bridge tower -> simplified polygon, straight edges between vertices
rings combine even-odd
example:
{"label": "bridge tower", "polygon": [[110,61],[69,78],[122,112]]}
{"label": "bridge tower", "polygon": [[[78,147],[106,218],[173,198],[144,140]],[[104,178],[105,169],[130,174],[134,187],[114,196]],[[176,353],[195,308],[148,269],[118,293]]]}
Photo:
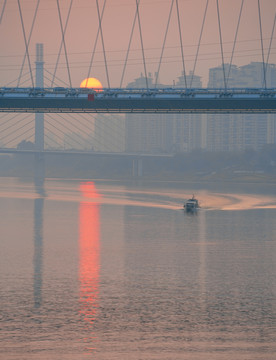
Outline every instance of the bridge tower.
{"label": "bridge tower", "polygon": [[[44,152],[44,113],[35,113],[35,150],[40,152],[35,154],[35,181],[36,185],[44,181],[45,173],[45,164],[43,150]],[[43,47],[43,43],[37,43],[36,46],[36,81],[35,83],[36,87],[43,88],[44,86],[44,70]]]}
{"label": "bridge tower", "polygon": [[[37,42],[36,47],[36,83],[35,81],[36,87],[44,88],[44,71],[43,50],[43,44]],[[41,151],[45,150],[44,149],[44,113],[36,113],[35,116],[35,149]]]}

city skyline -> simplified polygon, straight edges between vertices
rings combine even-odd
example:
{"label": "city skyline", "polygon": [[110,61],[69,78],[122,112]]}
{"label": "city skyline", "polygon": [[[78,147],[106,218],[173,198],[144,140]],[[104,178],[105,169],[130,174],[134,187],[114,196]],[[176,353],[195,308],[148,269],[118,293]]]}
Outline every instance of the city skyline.
{"label": "city skyline", "polygon": [[[147,72],[154,74],[158,68],[163,45],[165,45],[159,77],[160,82],[172,84],[183,70],[181,56],[180,41],[177,25],[177,14],[175,5],[173,5],[166,41],[164,41],[169,12],[172,2],[168,0],[141,0],[140,5],[141,25]],[[208,68],[219,66],[222,62],[216,5],[215,1],[210,0],[202,35],[200,48],[196,65],[195,61],[206,2],[202,0],[179,0],[179,7],[183,48],[187,74],[193,70],[202,77],[204,87],[208,82]],[[73,87],[78,87],[82,80],[87,77],[91,55],[95,46],[95,56],[90,76],[98,78],[104,87],[108,87],[106,70],[100,37],[95,44],[98,28],[97,3],[84,0],[80,3],[72,5],[67,30],[64,34]],[[135,1],[122,0],[118,3],[107,3],[102,21],[102,26],[109,77],[111,87],[118,87],[120,83],[136,10]],[[0,44],[2,51],[0,59],[1,82],[3,86],[18,79],[25,50],[20,17],[16,1],[8,1],[0,23]],[[29,45],[30,60],[34,60],[36,43],[43,43],[45,47],[45,67],[47,71],[47,81],[50,85],[57,62],[57,58],[62,39],[56,2],[51,0],[42,3],[38,9],[37,15]],[[245,1],[239,27],[233,61],[240,67],[249,61],[262,61],[262,56],[257,1]],[[220,1],[220,8],[223,52],[225,64],[230,62],[241,3],[241,0]],[[261,7],[264,59],[267,60],[270,44],[269,62],[276,62],[275,40],[271,41],[271,37],[275,12],[275,2],[271,0],[261,0]],[[131,44],[128,63],[123,81],[124,86],[141,72],[145,74],[138,26],[136,21]],[[27,40],[29,35],[37,2],[22,0],[21,7]],[[56,73],[56,86],[61,86],[62,82],[69,83],[65,53],[62,49]],[[61,18],[64,27],[69,10],[70,1],[59,1]],[[23,85],[31,80],[27,78],[28,66],[25,60]],[[99,0],[99,8],[102,9],[104,2]],[[158,17],[154,15],[158,6]]]}
{"label": "city skyline", "polygon": [[[265,115],[195,115],[191,114],[181,115],[170,115],[166,114],[160,115],[139,115],[135,114],[129,115],[103,114],[93,115],[63,114],[45,114],[45,148],[69,150],[70,149],[109,152],[133,152],[158,153],[190,152],[196,149],[205,149],[209,151],[229,151],[242,150],[248,147],[258,150],[265,144],[272,144],[276,142],[276,133],[275,114]],[[233,71],[229,72],[229,85],[235,87],[241,84],[245,87],[257,87],[261,85],[263,73],[263,63],[252,62],[239,68],[234,63],[232,67]],[[209,69],[209,86],[216,88],[223,86],[223,70],[221,66]],[[267,85],[276,87],[276,64],[269,64],[266,69],[269,76]],[[146,79],[141,73],[140,76],[126,86],[141,88],[146,87]],[[188,85],[192,79],[199,89],[202,85],[200,76],[188,74],[186,78]],[[175,88],[184,86],[183,72],[174,84]],[[10,114],[10,127],[19,118]],[[13,146],[17,146],[22,140],[32,140],[32,137],[19,139]],[[155,83],[152,76],[147,78],[149,86]],[[29,122],[32,115],[28,115],[25,122]],[[167,84],[157,84],[161,87],[167,87]]]}

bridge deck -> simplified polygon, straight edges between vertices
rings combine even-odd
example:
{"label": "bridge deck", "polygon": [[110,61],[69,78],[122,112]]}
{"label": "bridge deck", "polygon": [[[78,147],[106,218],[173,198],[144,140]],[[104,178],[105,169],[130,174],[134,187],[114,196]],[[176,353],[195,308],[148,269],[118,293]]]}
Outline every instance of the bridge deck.
{"label": "bridge deck", "polygon": [[106,89],[99,91],[88,89],[68,89],[60,88],[48,89],[11,88],[7,89],[0,89],[0,112],[22,112],[65,113],[276,113],[276,89],[232,89],[227,91],[219,89],[150,89]]}
{"label": "bridge deck", "polygon": [[126,158],[134,159],[145,158],[170,158],[175,155],[172,153],[141,153],[119,152],[104,152],[88,151],[66,150],[42,150],[44,151],[38,150],[25,150],[13,148],[0,148],[0,154],[11,154],[30,155],[49,156],[54,155],[77,156],[101,157]]}

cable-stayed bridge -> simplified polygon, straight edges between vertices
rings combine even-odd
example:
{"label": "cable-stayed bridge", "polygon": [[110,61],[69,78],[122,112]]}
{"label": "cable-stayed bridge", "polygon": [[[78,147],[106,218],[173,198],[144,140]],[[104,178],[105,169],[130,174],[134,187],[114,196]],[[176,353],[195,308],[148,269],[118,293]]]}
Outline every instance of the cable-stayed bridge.
{"label": "cable-stayed bridge", "polygon": [[[0,4],[0,43],[4,52],[0,59],[1,80],[0,87],[0,112],[4,113],[0,119],[1,133],[0,141],[6,148],[23,139],[30,140],[44,145],[44,138],[60,143],[65,135],[80,143],[84,134],[93,133],[99,124],[98,118],[91,123],[91,116],[119,115],[127,113],[152,114],[194,114],[227,113],[259,114],[276,113],[275,81],[270,76],[271,62],[275,62],[275,15],[276,5],[266,0],[234,0],[231,4],[226,0],[197,0],[193,2],[185,0],[140,0],[113,2],[106,0],[84,1],[81,5],[73,0],[67,1],[58,0],[45,3],[38,0],[31,3],[25,0],[3,0]],[[233,82],[237,70],[235,62],[245,63],[246,59],[260,63],[260,70],[253,79],[254,88],[248,87],[240,81],[238,85]],[[102,80],[103,88],[99,89],[78,88],[81,80],[92,76]],[[220,68],[217,88],[206,81],[206,74],[211,66]],[[34,56],[35,45],[39,40],[40,35],[48,51],[43,54],[43,47],[38,47]],[[197,87],[197,73],[205,77],[206,87]],[[139,87],[134,88],[128,85],[141,72]],[[109,132],[125,131],[111,126],[104,126]],[[31,120],[29,113],[36,113],[36,127]],[[45,122],[39,114],[47,114],[49,120]],[[178,81],[173,80],[178,75]]]}
{"label": "cable-stayed bridge", "polygon": [[71,88],[67,89],[32,89],[9,88],[11,89],[2,89],[0,101],[0,111],[5,112],[33,112],[56,113],[209,113],[276,113],[276,89],[228,89],[227,91],[219,89],[132,89],[104,89],[100,91],[93,91],[86,89]]}

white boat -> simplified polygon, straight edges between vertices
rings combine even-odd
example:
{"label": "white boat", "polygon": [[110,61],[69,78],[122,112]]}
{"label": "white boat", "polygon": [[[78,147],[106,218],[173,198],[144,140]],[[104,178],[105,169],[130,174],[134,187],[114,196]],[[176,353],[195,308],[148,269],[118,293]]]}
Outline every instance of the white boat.
{"label": "white boat", "polygon": [[186,211],[187,212],[194,212],[198,210],[199,208],[199,203],[198,201],[194,196],[193,194],[192,198],[191,198],[186,201],[185,202],[183,206],[183,207]]}

